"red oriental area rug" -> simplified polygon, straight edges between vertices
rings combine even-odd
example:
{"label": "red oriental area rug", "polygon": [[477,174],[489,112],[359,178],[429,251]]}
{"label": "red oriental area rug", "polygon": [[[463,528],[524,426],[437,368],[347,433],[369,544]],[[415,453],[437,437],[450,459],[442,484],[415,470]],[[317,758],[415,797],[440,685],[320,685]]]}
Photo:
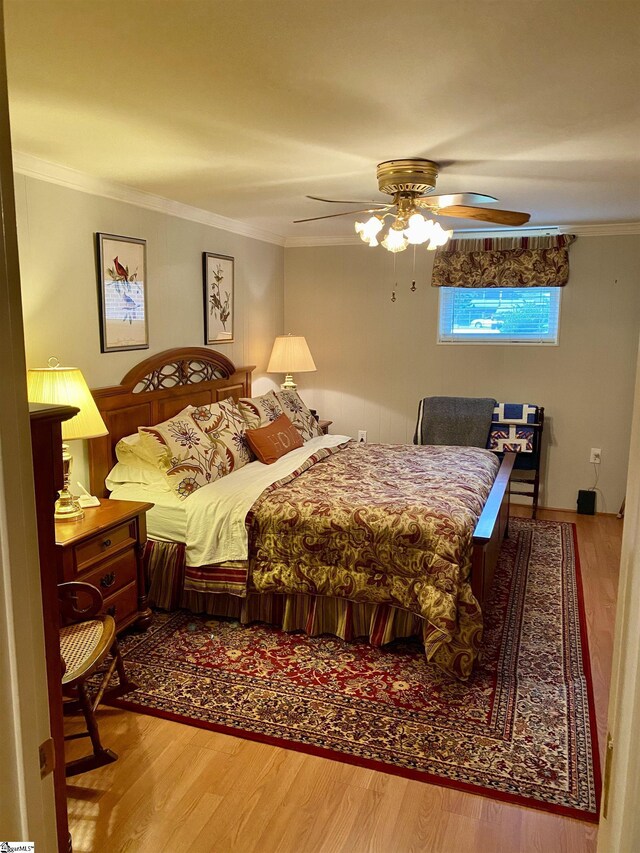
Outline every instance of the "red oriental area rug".
{"label": "red oriental area rug", "polygon": [[504,544],[491,601],[485,613],[485,642],[482,660],[470,680],[461,684],[428,664],[418,643],[399,642],[377,649],[362,642],[346,643],[336,638],[286,634],[261,624],[244,627],[234,622],[194,616],[188,613],[158,614],[147,634],[126,636],[123,644],[129,671],[139,688],[114,704],[119,707],[316,754],[589,821],[597,821],[600,791],[600,774],[584,609],[574,525],[512,518],[510,539]]}

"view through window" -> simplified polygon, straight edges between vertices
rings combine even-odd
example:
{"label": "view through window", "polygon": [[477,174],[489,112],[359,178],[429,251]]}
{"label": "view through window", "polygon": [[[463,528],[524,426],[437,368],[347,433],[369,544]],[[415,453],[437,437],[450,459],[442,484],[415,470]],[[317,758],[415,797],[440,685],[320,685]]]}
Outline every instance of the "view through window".
{"label": "view through window", "polygon": [[558,344],[560,298],[561,288],[449,288],[441,287],[440,293],[438,342],[499,343]]}

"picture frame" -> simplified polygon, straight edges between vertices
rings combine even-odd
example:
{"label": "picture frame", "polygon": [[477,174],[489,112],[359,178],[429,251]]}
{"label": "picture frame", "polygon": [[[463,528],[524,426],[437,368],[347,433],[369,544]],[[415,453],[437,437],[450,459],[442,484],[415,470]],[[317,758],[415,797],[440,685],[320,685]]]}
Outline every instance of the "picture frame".
{"label": "picture frame", "polygon": [[215,253],[203,252],[204,340],[206,345],[234,342],[234,257]]}
{"label": "picture frame", "polygon": [[101,353],[149,348],[146,263],[146,240],[97,232],[96,236],[98,279]]}

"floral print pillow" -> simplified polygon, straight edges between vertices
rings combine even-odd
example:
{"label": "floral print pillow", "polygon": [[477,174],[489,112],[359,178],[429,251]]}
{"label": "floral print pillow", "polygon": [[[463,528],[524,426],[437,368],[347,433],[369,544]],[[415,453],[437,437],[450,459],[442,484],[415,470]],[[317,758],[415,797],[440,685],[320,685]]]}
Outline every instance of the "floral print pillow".
{"label": "floral print pillow", "polygon": [[184,499],[203,486],[220,478],[243,466],[250,459],[247,447],[241,448],[242,440],[238,436],[241,417],[233,401],[224,401],[205,407],[185,409],[173,418],[153,427],[140,427],[138,431],[140,438],[140,452],[164,473],[170,485],[180,498]]}
{"label": "floral print pillow", "polygon": [[190,416],[199,429],[203,432],[219,454],[233,460],[232,470],[237,470],[252,460],[252,456],[246,437],[246,423],[242,413],[233,398],[228,398],[217,403],[194,408],[190,411]]}
{"label": "floral print pillow", "polygon": [[283,411],[298,430],[305,441],[322,434],[317,421],[295,390],[281,390],[275,395]]}
{"label": "floral print pillow", "polygon": [[243,416],[248,429],[252,429],[261,428],[273,422],[284,413],[274,391],[270,391],[261,396],[252,398],[241,398],[238,402],[239,408]]}

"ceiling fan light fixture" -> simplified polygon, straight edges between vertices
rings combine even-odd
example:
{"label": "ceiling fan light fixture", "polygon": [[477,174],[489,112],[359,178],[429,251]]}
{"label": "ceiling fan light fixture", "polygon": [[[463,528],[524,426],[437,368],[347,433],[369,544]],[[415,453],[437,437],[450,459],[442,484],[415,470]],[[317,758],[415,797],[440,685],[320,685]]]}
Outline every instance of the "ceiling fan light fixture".
{"label": "ceiling fan light fixture", "polygon": [[382,246],[389,251],[396,253],[405,250],[408,244],[408,240],[404,233],[404,229],[397,229],[391,226],[386,236],[382,241]]}
{"label": "ceiling fan light fixture", "polygon": [[378,216],[373,216],[365,222],[355,222],[355,228],[356,232],[364,242],[371,246],[378,246],[377,236],[383,227],[383,222]]}
{"label": "ceiling fan light fixture", "polygon": [[439,247],[445,245],[449,240],[453,234],[453,230],[444,230],[439,223],[435,222],[433,226],[429,245],[426,249],[433,251]]}
{"label": "ceiling fan light fixture", "polygon": [[409,243],[413,245],[420,245],[430,240],[435,223],[431,220],[427,220],[419,213],[415,213],[409,217],[408,226],[404,231]]}

